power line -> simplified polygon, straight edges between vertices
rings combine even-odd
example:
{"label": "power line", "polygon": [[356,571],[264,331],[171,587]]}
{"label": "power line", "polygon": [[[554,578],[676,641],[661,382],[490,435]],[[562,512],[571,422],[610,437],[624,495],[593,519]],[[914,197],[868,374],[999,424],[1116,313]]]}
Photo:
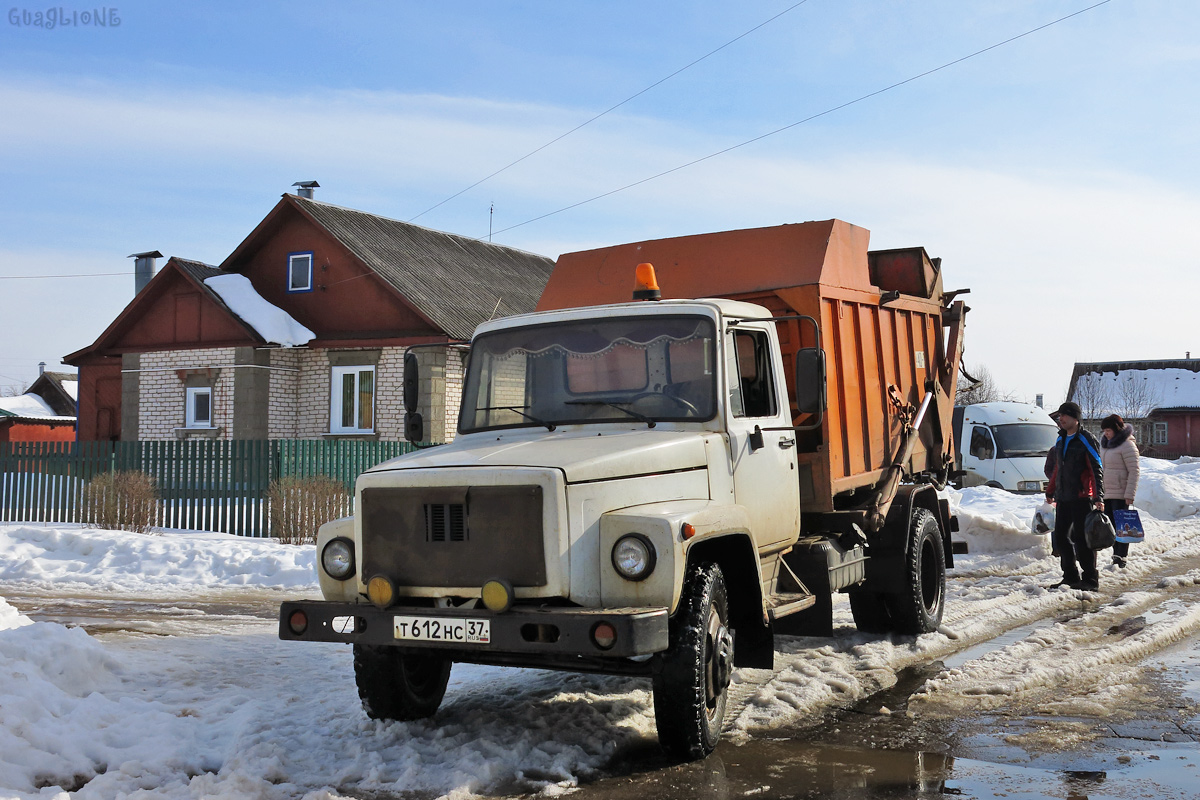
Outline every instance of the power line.
{"label": "power line", "polygon": [[794,4],[768,19],[643,89],[594,116],[499,169],[421,212],[407,221],[412,222],[439,207],[496,176],[624,105],[749,35],[809,1],[800,0]]}
{"label": "power line", "polygon": [[103,277],[110,276],[127,276],[136,274],[132,272],[117,272],[115,273],[99,273],[77,274],[49,275],[28,275],[0,276],[0,280],[7,279],[46,279],[69,278]]}
{"label": "power line", "polygon": [[1092,5],[946,63],[800,120],[664,171],[508,227],[497,230],[493,234],[500,234],[615,194],[717,157],[817,119],[966,61],[982,54],[1001,47],[1109,3],[1112,0],[1102,0]]}

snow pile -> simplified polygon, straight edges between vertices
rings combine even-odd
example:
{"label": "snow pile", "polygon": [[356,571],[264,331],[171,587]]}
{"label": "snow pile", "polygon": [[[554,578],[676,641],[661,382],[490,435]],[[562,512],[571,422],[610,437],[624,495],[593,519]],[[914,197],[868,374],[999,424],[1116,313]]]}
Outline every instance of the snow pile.
{"label": "snow pile", "polygon": [[58,591],[79,586],[111,592],[150,594],[177,593],[182,587],[205,588],[264,587],[318,593],[315,569],[315,549],[216,533],[149,535],[118,531],[102,531],[80,528],[57,528],[17,525],[0,528],[0,580],[28,587]]}
{"label": "snow pile", "polygon": [[249,325],[266,341],[288,347],[302,345],[315,338],[315,333],[299,323],[284,310],[270,303],[257,293],[248,278],[239,274],[217,275],[205,280],[205,284],[217,293],[230,310]]}
{"label": "snow pile", "polygon": [[1143,457],[1140,461],[1140,476],[1134,507],[1160,520],[1179,520],[1200,513],[1200,460],[1185,458],[1173,462]]}
{"label": "snow pile", "polygon": [[970,553],[1010,553],[1034,548],[1040,551],[1049,547],[1046,535],[1032,533],[1031,526],[1032,517],[1045,499],[1043,494],[1017,495],[996,488],[980,486],[960,490],[946,489],[952,514],[958,515],[960,530],[951,538],[967,542]]}

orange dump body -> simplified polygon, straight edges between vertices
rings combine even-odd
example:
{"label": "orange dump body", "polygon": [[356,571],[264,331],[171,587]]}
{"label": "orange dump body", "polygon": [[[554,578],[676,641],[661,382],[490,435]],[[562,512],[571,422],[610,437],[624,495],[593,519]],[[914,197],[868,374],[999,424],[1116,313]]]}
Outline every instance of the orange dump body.
{"label": "orange dump body", "polygon": [[[653,263],[663,299],[718,297],[753,302],[768,308],[773,316],[806,315],[817,321],[827,366],[827,408],[819,429],[797,432],[801,503],[805,511],[830,511],[846,506],[850,492],[877,484],[899,449],[904,425],[889,391],[893,386],[902,406],[919,406],[927,390],[934,395],[906,472],[943,471],[953,462],[952,410],[961,349],[964,309],[960,300],[945,306],[939,260],[931,260],[922,248],[868,252],[869,231],[838,220],[659,239],[561,255],[538,304],[538,311],[630,301],[638,263]],[[791,391],[796,350],[816,345],[812,324],[789,320],[778,323],[785,373]],[[791,398],[796,425],[812,421],[797,415]]]}

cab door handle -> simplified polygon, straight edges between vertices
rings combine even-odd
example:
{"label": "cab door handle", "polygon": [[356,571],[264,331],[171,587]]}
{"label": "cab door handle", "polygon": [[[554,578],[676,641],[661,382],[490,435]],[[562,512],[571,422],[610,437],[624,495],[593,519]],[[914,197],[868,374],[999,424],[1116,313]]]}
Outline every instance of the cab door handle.
{"label": "cab door handle", "polygon": [[788,449],[794,446],[796,442],[795,439],[781,439],[778,444],[780,448],[784,449]]}

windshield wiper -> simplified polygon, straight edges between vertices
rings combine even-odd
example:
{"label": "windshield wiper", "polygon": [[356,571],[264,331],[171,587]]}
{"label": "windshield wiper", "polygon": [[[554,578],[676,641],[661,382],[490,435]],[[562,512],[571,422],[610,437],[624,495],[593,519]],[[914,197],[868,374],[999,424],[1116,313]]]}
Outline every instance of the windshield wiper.
{"label": "windshield wiper", "polygon": [[656,421],[650,417],[623,407],[619,401],[615,401],[598,400],[583,400],[565,401],[564,405],[602,405],[607,406],[622,412],[638,420],[646,423],[649,428],[656,428]]}
{"label": "windshield wiper", "polygon": [[555,423],[545,421],[527,413],[523,409],[528,406],[496,406],[492,407],[477,407],[476,411],[507,410],[512,411],[529,420],[545,427],[551,432],[556,430]]}

